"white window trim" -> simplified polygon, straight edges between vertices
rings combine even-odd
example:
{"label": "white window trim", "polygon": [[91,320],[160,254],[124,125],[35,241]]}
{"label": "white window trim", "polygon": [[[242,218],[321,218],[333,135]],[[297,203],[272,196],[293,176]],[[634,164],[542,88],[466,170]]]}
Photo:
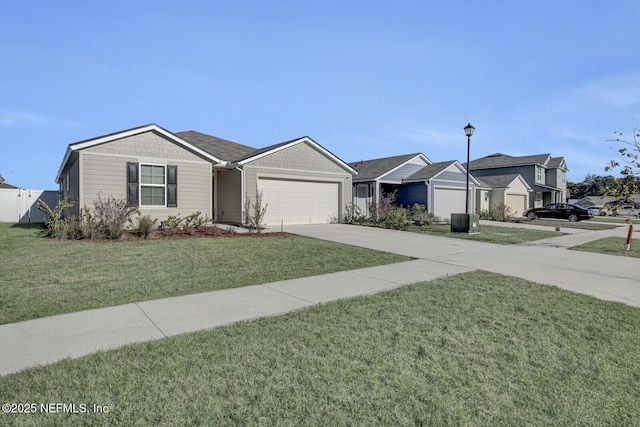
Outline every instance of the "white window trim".
{"label": "white window trim", "polygon": [[[140,162],[139,165],[139,175],[138,179],[139,185],[139,206],[146,208],[167,208],[167,164],[144,163]],[[164,184],[150,184],[142,183],[142,165],[147,166],[160,166],[164,168]],[[142,196],[142,187],[164,187],[164,205],[146,205],[142,204],[143,197]]]}

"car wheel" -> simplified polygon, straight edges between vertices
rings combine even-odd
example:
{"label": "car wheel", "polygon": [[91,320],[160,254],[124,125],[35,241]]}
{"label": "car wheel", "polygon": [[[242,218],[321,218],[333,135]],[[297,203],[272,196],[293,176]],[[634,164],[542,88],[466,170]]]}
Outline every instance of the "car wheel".
{"label": "car wheel", "polygon": [[578,218],[576,214],[571,214],[568,216],[568,220],[571,222],[575,222],[579,219]]}
{"label": "car wheel", "polygon": [[537,218],[537,215],[533,212],[529,212],[527,215],[527,217],[531,220],[533,220]]}
{"label": "car wheel", "polygon": [[605,216],[608,214],[604,211],[601,211],[600,214],[600,216]]}

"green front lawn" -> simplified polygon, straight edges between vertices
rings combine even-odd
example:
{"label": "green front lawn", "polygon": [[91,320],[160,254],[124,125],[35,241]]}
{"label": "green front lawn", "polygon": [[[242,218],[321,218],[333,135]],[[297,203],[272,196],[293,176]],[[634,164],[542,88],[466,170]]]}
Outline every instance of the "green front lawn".
{"label": "green front lawn", "polygon": [[577,246],[570,248],[574,250],[606,254],[640,258],[640,238],[635,234],[631,243],[630,251],[625,251],[626,242],[626,238],[610,237],[601,239]]}
{"label": "green front lawn", "polygon": [[403,256],[297,236],[224,238],[199,238],[172,240],[105,242],[59,241],[40,237],[40,229],[29,226],[0,223],[0,252],[2,256],[0,272],[0,324],[77,311],[140,301],[257,284],[405,261],[409,259]]}
{"label": "green front lawn", "polygon": [[376,295],[340,301],[284,315],[136,345],[1,377],[0,392],[4,402],[40,404],[54,402],[83,404],[92,411],[93,405],[108,406],[107,414],[0,414],[1,425],[178,425],[372,425],[395,426],[433,425],[532,426],[623,426],[640,425],[640,309],[492,273],[472,272],[419,284]]}
{"label": "green front lawn", "polygon": [[489,225],[480,225],[480,234],[469,234],[451,233],[450,229],[450,225],[433,225],[417,226],[413,225],[407,228],[407,231],[436,235],[447,237],[458,238],[500,244],[515,244],[555,237],[564,235],[560,232],[541,230],[536,230],[524,228],[505,227]]}
{"label": "green front lawn", "polygon": [[536,219],[531,221],[526,219],[522,221],[527,224],[554,227],[559,225],[565,228],[571,228],[591,230],[595,231],[600,230],[613,229],[618,226],[611,224],[605,224],[597,222],[594,217],[594,220],[588,220],[575,222],[571,222],[566,220]]}

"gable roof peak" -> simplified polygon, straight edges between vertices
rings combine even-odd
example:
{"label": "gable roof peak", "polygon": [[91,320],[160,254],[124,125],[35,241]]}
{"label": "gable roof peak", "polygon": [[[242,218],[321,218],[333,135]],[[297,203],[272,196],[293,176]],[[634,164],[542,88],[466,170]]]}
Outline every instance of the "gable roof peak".
{"label": "gable roof peak", "polygon": [[431,162],[423,153],[410,153],[412,154],[407,154],[381,158],[367,160],[363,160],[349,163],[349,165],[358,171],[358,179],[361,181],[374,180],[400,167],[406,163],[417,157],[421,158],[427,164],[431,164]]}

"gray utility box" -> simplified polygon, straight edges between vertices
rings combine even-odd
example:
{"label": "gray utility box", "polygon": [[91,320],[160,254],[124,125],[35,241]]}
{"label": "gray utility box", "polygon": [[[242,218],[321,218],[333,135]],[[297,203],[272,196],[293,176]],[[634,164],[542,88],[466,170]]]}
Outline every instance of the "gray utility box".
{"label": "gray utility box", "polygon": [[476,233],[480,232],[479,221],[479,215],[475,214],[457,213],[451,213],[451,232],[458,233]]}

